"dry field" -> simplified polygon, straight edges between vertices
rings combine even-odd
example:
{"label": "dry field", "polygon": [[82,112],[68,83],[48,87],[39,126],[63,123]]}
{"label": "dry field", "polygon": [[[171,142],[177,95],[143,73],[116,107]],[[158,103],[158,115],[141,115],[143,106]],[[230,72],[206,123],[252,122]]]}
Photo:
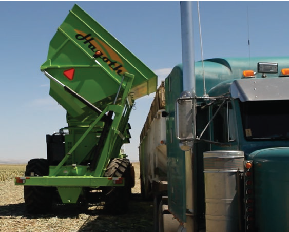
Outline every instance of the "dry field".
{"label": "dry field", "polygon": [[26,213],[23,195],[23,187],[19,186],[14,186],[13,179],[16,176],[24,176],[25,165],[0,165],[0,231],[64,231],[84,231],[107,232],[152,232],[152,202],[145,202],[141,200],[140,193],[139,170],[139,163],[132,163],[135,168],[136,184],[132,191],[133,193],[133,198],[130,203],[130,210],[127,214],[116,216],[108,215],[92,206],[87,210],[82,210],[74,206],[60,206],[54,207],[52,213],[45,215],[31,215]]}

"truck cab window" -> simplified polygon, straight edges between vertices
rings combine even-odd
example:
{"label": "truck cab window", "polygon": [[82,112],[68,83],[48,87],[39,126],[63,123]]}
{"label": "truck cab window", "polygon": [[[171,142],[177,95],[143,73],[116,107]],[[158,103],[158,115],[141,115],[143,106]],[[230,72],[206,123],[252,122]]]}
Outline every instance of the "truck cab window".
{"label": "truck cab window", "polygon": [[217,111],[217,113],[213,121],[213,129],[214,141],[222,143],[224,143],[235,140],[235,125],[234,114],[232,106],[230,102],[226,102],[219,110],[219,105],[215,105],[212,110],[212,117]]}
{"label": "truck cab window", "polygon": [[240,107],[242,119],[244,135],[246,140],[289,140],[289,105],[289,101],[284,100],[282,101],[264,101],[244,102],[240,102]]}

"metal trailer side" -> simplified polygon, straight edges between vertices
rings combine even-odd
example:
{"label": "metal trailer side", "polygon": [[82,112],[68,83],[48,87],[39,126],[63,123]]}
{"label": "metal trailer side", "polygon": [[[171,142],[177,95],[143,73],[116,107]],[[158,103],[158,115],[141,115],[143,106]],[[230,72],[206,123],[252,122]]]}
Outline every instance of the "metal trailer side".
{"label": "metal trailer side", "polygon": [[[144,200],[153,200],[154,214],[153,212],[154,227],[154,231],[164,231],[168,232],[177,230],[179,223],[173,219],[173,215],[168,211],[168,203],[167,190],[168,186],[167,177],[168,174],[167,169],[167,144],[171,144],[171,138],[166,137],[167,119],[167,113],[165,110],[166,106],[165,102],[166,96],[164,81],[156,91],[156,96],[152,102],[148,115],[140,136],[139,156],[141,171],[140,175],[141,183],[141,192]],[[165,225],[164,229],[161,225]]]}
{"label": "metal trailer side", "polygon": [[162,181],[166,181],[167,170],[166,169],[167,154],[166,145],[165,119],[164,115],[165,101],[165,90],[164,83],[163,81],[159,88],[157,89],[155,98],[152,102],[151,107],[141,133],[140,137],[139,154],[140,166],[141,170],[140,174],[141,182],[142,197],[146,200],[151,199],[153,194],[153,189],[154,183],[158,183]]}

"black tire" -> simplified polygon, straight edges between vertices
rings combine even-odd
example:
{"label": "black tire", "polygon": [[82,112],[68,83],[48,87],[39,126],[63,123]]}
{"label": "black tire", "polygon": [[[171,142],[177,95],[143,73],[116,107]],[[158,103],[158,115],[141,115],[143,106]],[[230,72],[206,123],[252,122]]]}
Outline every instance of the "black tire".
{"label": "black tire", "polygon": [[129,208],[129,201],[131,194],[131,187],[133,182],[131,174],[131,164],[128,159],[121,159],[117,158],[112,160],[108,166],[106,171],[104,175],[106,177],[121,177],[125,178],[125,186],[117,187],[107,188],[105,199],[105,207],[108,212],[112,214],[123,214],[127,212]]}
{"label": "black tire", "polygon": [[[53,189],[52,187],[32,186],[24,186],[24,196],[26,207],[27,212],[33,214],[47,213],[51,210],[52,202],[52,193]],[[49,174],[49,168],[48,161],[45,159],[33,159],[28,162],[28,163],[26,167],[25,176],[48,176]]]}

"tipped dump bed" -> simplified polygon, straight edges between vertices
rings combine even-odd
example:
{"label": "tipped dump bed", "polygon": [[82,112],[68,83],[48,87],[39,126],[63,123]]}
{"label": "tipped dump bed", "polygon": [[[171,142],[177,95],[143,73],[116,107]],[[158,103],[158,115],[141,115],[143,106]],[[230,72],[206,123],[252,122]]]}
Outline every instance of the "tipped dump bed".
{"label": "tipped dump bed", "polygon": [[[41,66],[41,70],[47,72],[56,79],[76,92],[98,108],[104,109],[106,105],[112,103],[117,93],[124,74],[128,73],[134,76],[131,92],[133,93],[133,99],[137,99],[157,90],[157,76],[148,68],[116,39],[111,35],[99,24],[95,21],[77,5],[74,6],[52,39],[50,43],[47,61]],[[71,116],[77,117],[83,114],[87,109],[83,103],[69,94],[59,85],[51,80],[50,91],[50,95],[67,110]],[[124,80],[123,87],[126,84]]]}

